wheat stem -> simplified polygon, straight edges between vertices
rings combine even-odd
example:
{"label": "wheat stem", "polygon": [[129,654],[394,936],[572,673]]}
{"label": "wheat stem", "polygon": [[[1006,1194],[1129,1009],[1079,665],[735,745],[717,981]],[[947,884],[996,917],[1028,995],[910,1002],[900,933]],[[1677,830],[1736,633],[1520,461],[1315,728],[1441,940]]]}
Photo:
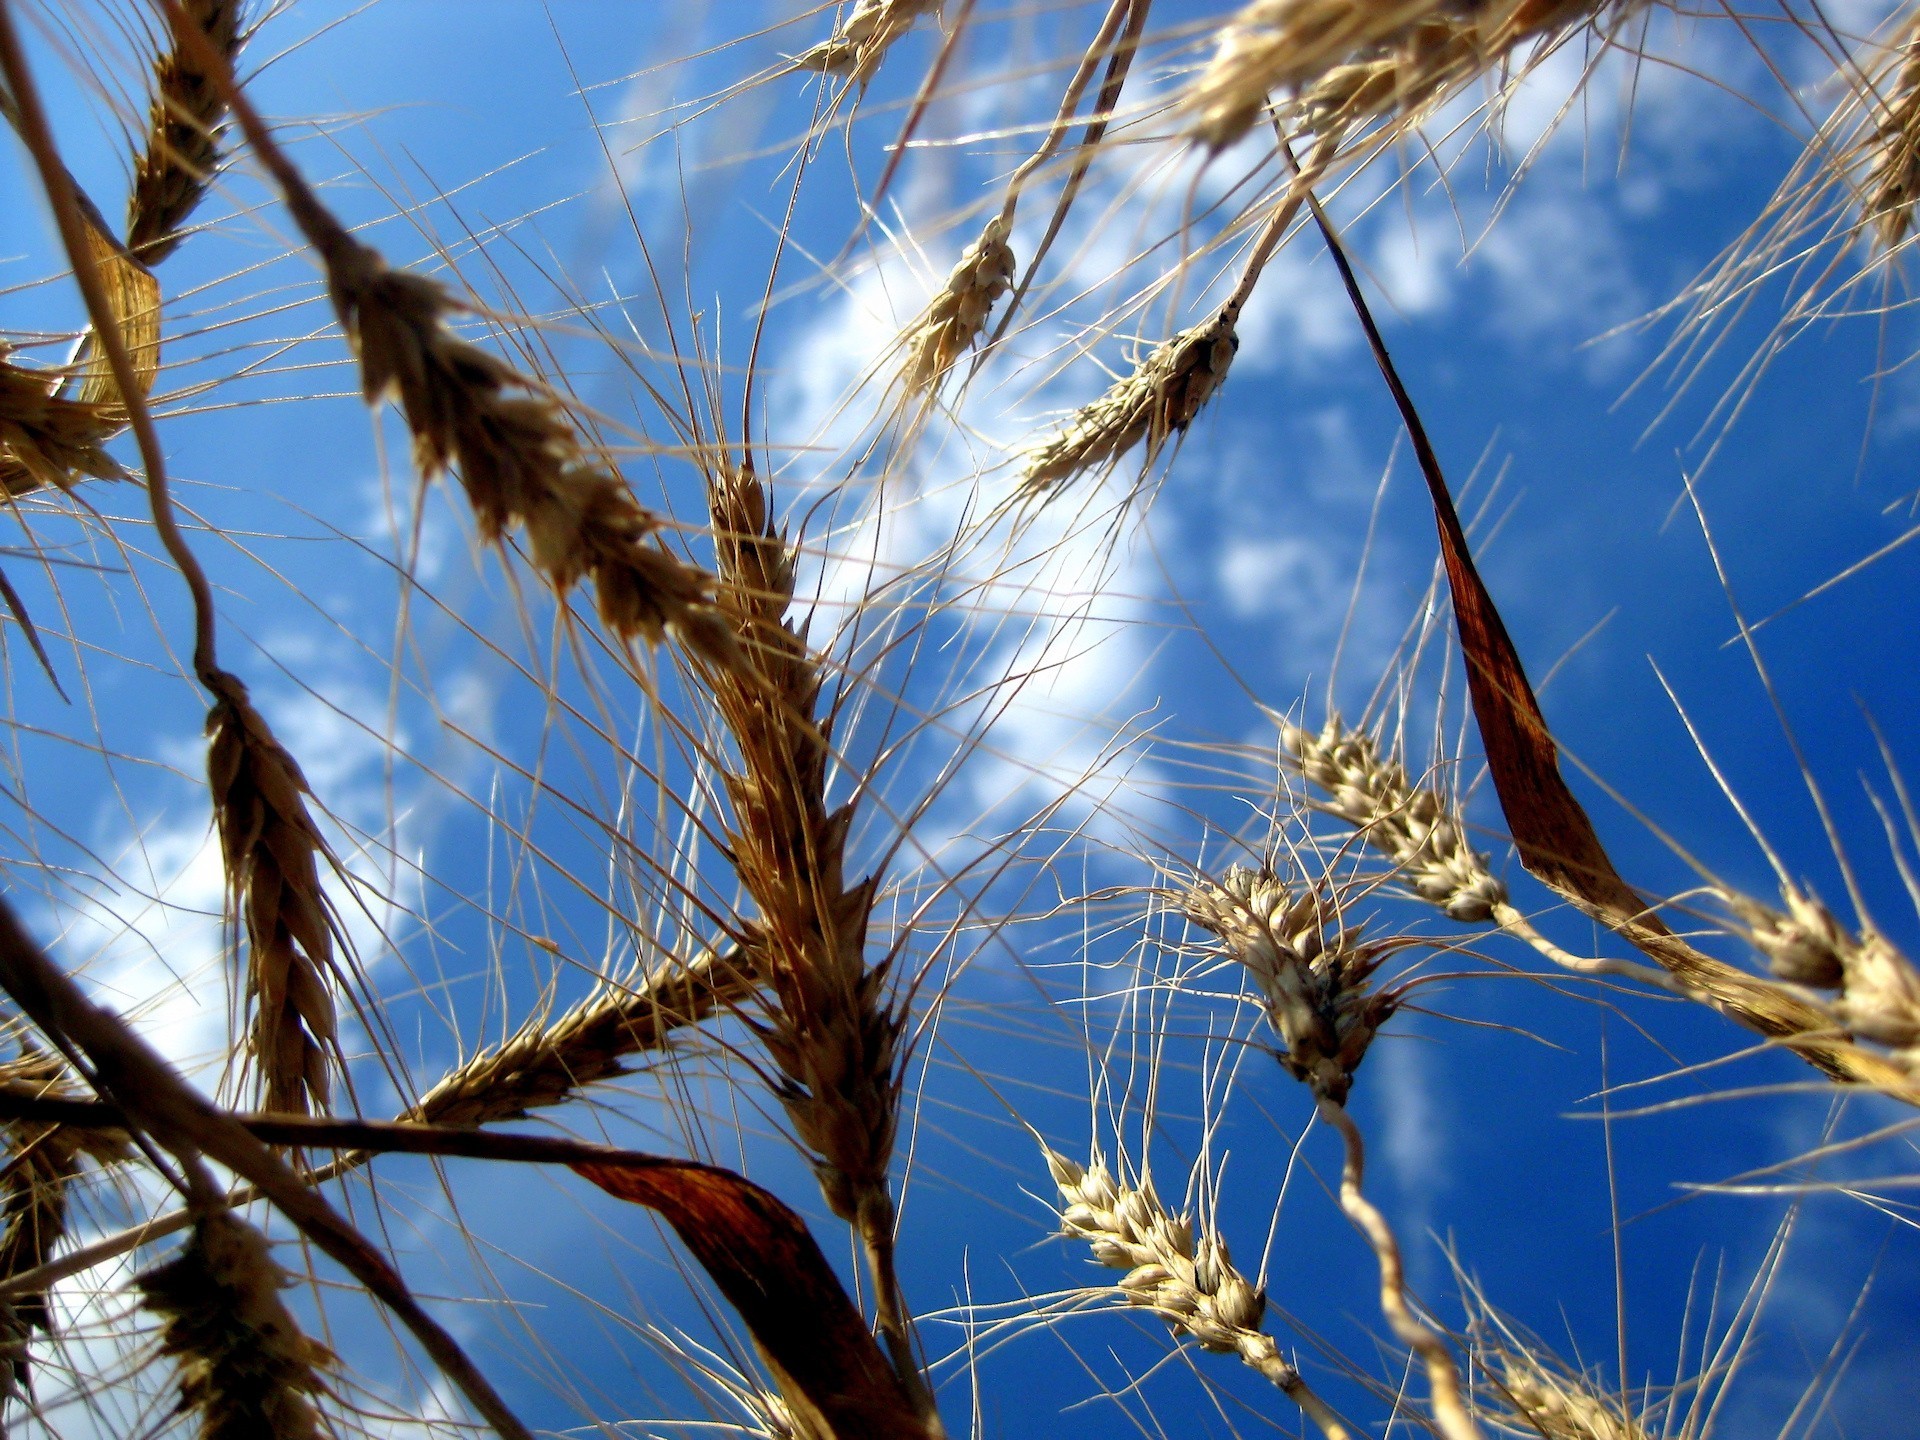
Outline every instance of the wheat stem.
{"label": "wheat stem", "polygon": [[1374,1251],[1379,1269],[1381,1310],[1396,1336],[1419,1356],[1428,1377],[1430,1406],[1443,1440],[1485,1440],[1466,1405],[1459,1369],[1446,1342],[1415,1315],[1407,1299],[1403,1264],[1397,1240],[1387,1219],[1363,1194],[1365,1154],[1361,1133],[1343,1105],[1323,1093],[1317,1097],[1318,1113],[1341,1134],[1345,1150],[1340,1190],[1340,1205]]}

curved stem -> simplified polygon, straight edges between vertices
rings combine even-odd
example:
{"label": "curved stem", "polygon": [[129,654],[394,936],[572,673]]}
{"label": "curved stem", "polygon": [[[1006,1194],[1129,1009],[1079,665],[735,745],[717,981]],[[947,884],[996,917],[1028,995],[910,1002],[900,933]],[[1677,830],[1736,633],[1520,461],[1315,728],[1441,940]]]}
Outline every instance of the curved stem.
{"label": "curved stem", "polygon": [[1415,1315],[1406,1297],[1403,1262],[1397,1241],[1387,1220],[1363,1195],[1364,1147],[1360,1132],[1343,1106],[1322,1095],[1318,1099],[1318,1113],[1341,1133],[1346,1152],[1340,1188],[1340,1206],[1374,1250],[1380,1271],[1380,1307],[1395,1335],[1419,1356],[1428,1377],[1430,1409],[1443,1440],[1485,1440],[1466,1406],[1459,1369],[1446,1342]]}
{"label": "curved stem", "polygon": [[1509,902],[1500,902],[1493,907],[1493,918],[1503,931],[1526,944],[1560,967],[1579,974],[1629,979],[1679,995],[1697,998],[1697,993],[1660,968],[1623,960],[1600,957],[1580,957],[1562,949],[1537,931],[1526,917]]}

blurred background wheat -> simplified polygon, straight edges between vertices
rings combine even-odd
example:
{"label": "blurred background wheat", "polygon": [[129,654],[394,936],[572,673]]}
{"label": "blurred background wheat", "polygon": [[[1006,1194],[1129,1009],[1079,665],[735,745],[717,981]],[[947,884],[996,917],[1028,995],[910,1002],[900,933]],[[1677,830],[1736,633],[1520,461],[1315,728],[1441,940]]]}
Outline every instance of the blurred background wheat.
{"label": "blurred background wheat", "polygon": [[1920,1397],[1912,1126],[1920,1083],[1920,818],[1905,778],[1916,752],[1913,206],[1920,197],[1920,70],[1913,13],[1875,0],[1741,9],[1577,0],[559,0],[0,0],[0,442],[5,908],[0,911],[0,1430],[21,1435],[1259,1435],[1698,1439],[1905,1435]]}

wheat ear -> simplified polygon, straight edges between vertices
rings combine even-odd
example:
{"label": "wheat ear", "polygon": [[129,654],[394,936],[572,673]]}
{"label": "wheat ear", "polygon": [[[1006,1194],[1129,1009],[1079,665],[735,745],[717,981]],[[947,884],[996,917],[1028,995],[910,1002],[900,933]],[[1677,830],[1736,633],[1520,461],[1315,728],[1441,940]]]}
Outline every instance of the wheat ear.
{"label": "wheat ear", "polygon": [[933,390],[952,367],[977,342],[996,303],[1012,285],[1017,263],[1008,239],[1011,228],[1011,205],[988,221],[979,236],[962,255],[941,290],[936,293],[909,332],[904,343],[907,355],[901,381],[909,396]]}
{"label": "wheat ear", "polygon": [[1181,332],[1159,345],[1132,371],[1117,381],[1098,399],[1076,412],[1056,433],[1029,451],[1020,484],[1023,498],[1044,500],[1075,476],[1112,466],[1143,440],[1149,467],[1166,444],[1189,426],[1225,380],[1239,347],[1236,325],[1263,272],[1317,182],[1333,159],[1332,146],[1320,145],[1304,167],[1294,170],[1285,189],[1270,203],[1233,288],[1209,320]]}
{"label": "wheat ear", "polygon": [[[0,1174],[0,1217],[5,1223],[0,1237],[0,1279],[12,1280],[45,1265],[67,1230],[69,1190],[86,1158],[102,1166],[115,1165],[130,1153],[123,1131],[96,1131],[16,1121],[7,1126],[6,1163]],[[27,1384],[31,1370],[27,1348],[33,1329],[52,1331],[47,1285],[38,1285],[0,1300],[0,1400]],[[23,1041],[19,1058],[0,1065],[0,1089],[37,1099],[72,1095],[71,1070],[60,1057]]]}
{"label": "wheat ear", "polygon": [[1869,926],[1852,934],[1814,895],[1788,883],[1782,886],[1783,911],[1734,892],[1722,891],[1720,897],[1740,922],[1750,943],[1767,959],[1774,975],[1785,982],[1832,994],[1824,1005],[1839,1029],[1889,1049],[1889,1059],[1909,1075],[1920,1079],[1920,972],[1892,942]]}
{"label": "wheat ear", "polygon": [[306,808],[308,787],[298,765],[253,706],[241,680],[217,670],[202,679],[217,697],[207,717],[209,786],[229,884],[231,911],[242,919],[248,938],[245,990],[249,1052],[260,1079],[265,1109],[301,1113],[327,1109],[332,1065],[339,1046],[333,992],[335,923],[320,882],[320,862],[338,867]]}
{"label": "wheat ear", "polygon": [[1284,1045],[1278,1056],[1284,1068],[1310,1089],[1320,1114],[1342,1135],[1345,1151],[1340,1197],[1342,1208],[1375,1253],[1380,1275],[1380,1306],[1393,1332],[1419,1356],[1428,1376],[1430,1407],[1443,1440],[1482,1440],[1466,1404],[1458,1366],[1443,1338],[1418,1318],[1407,1299],[1401,1254],[1390,1224],[1363,1194],[1364,1147],[1361,1135],[1344,1106],[1356,1072],[1379,1028],[1400,1004],[1403,991],[1369,989],[1369,981],[1383,958],[1409,941],[1365,941],[1344,919],[1338,897],[1317,887],[1292,887],[1271,872],[1234,867],[1218,882],[1202,878],[1172,898],[1177,909],[1220,939],[1224,955],[1247,969],[1262,994],[1269,1023]]}
{"label": "wheat ear", "polygon": [[1893,250],[1911,230],[1915,202],[1920,199],[1920,12],[1915,12],[1906,22],[1903,38],[1884,74],[1890,93],[1883,98],[1870,94],[1870,102],[1879,113],[1867,160],[1865,215],[1882,250]]}
{"label": "wheat ear", "polygon": [[722,607],[741,638],[744,665],[710,670],[706,677],[740,761],[722,772],[734,816],[727,842],[736,872],[759,912],[746,953],[771,1002],[760,1034],[778,1073],[777,1094],[809,1156],[828,1207],[859,1236],[876,1286],[876,1320],[902,1379],[932,1425],[938,1423],[933,1401],[913,1352],[912,1329],[893,1260],[895,1215],[889,1175],[898,1122],[902,1019],[890,1002],[888,964],[868,965],[865,948],[878,877],[849,880],[845,871],[853,803],[831,806],[826,798],[832,712],[820,713],[826,673],[787,615],[795,600],[794,554],[772,517],[770,492],[748,453],[738,462],[714,453],[705,466]]}
{"label": "wheat ear", "polygon": [[0,492],[15,498],[43,488],[67,488],[76,478],[125,479],[126,471],[107,451],[104,444],[125,426],[125,408],[115,403],[72,398],[59,394],[62,373],[30,369],[10,362],[8,349],[0,344]]}
{"label": "wheat ear", "polygon": [[[127,246],[144,264],[153,265],[168,257],[184,237],[183,226],[204,196],[219,162],[218,131],[226,110],[222,93],[192,46],[169,46],[155,61],[152,98],[144,147],[135,164],[134,182],[128,205]],[[180,9],[231,69],[243,42],[241,0],[185,0]]]}
{"label": "wheat ear", "polygon": [[1208,1227],[1196,1238],[1191,1217],[1172,1215],[1146,1176],[1134,1187],[1118,1179],[1097,1155],[1084,1167],[1049,1148],[1043,1152],[1059,1196],[1062,1234],[1088,1242],[1097,1263],[1127,1273],[1114,1284],[1125,1303],[1150,1310],[1207,1351],[1235,1355],[1289,1396],[1330,1440],[1351,1440],[1347,1427],[1283,1356],[1273,1338],[1262,1329],[1266,1306],[1265,1291],[1234,1267],[1225,1239]]}
{"label": "wheat ear", "polygon": [[[1251,0],[1225,29],[1212,58],[1179,101],[1189,136],[1218,150],[1236,142],[1260,119],[1276,89],[1294,92],[1280,107],[1288,117],[1323,137],[1340,137],[1370,119],[1392,113],[1410,124],[1470,80],[1503,63],[1518,47],[1533,40],[1551,46],[1610,7],[1611,0],[1493,0],[1463,8],[1440,0],[1388,0],[1378,4],[1351,0]],[[1612,9],[1636,8],[1642,0],[1626,0]]]}
{"label": "wheat ear", "polygon": [[1512,903],[1506,884],[1491,872],[1487,857],[1469,845],[1465,821],[1456,803],[1433,788],[1413,785],[1402,762],[1383,752],[1377,736],[1367,729],[1349,728],[1337,713],[1331,713],[1318,733],[1283,721],[1280,734],[1282,749],[1299,772],[1327,795],[1326,809],[1349,825],[1392,862],[1396,876],[1418,896],[1454,920],[1471,924],[1491,921],[1559,965],[1576,973],[1626,978],[1672,991],[1681,987],[1663,969],[1610,958],[1576,956],[1551,943]]}
{"label": "wheat ear", "polygon": [[858,0],[828,38],[797,56],[795,63],[802,68],[843,78],[862,87],[869,83],[892,46],[906,35],[922,16],[939,13],[944,0]]}
{"label": "wheat ear", "polygon": [[291,1280],[274,1260],[264,1235],[232,1213],[216,1212],[197,1221],[191,1240],[177,1257],[137,1277],[145,1305],[166,1321],[161,1350],[179,1363],[180,1411],[196,1413],[204,1440],[317,1440],[322,1432],[313,1397],[325,1392],[318,1370],[333,1360],[329,1351],[303,1334],[279,1293]]}
{"label": "wheat ear", "polygon": [[451,332],[446,317],[462,308],[444,288],[427,278],[392,269],[378,252],[354,239],[325,207],[286,157],[206,39],[184,25],[176,6],[173,13],[175,35],[206,67],[252,147],[279,186],[296,224],[322,261],[335,310],[360,363],[363,393],[371,404],[392,397],[412,434],[416,463],[425,477],[455,471],[486,542],[500,543],[515,527],[524,532],[534,566],[562,597],[583,579],[593,582],[598,613],[609,632],[625,643],[656,642],[670,629],[692,650],[721,665],[735,659],[732,638],[711,603],[713,578],[667,550],[657,538],[666,521],[639,503],[622,477],[588,448],[567,409],[547,387]]}
{"label": "wheat ear", "polygon": [[1172,896],[1173,908],[1220,939],[1223,954],[1244,968],[1254,981],[1270,1023],[1285,1045],[1278,1058],[1286,1069],[1315,1092],[1343,1103],[1374,1035],[1400,1003],[1397,991],[1369,989],[1369,981],[1386,955],[1404,946],[1406,941],[1367,941],[1344,925],[1337,902],[1317,887],[1293,887],[1271,872],[1235,866],[1217,882],[1203,877]]}
{"label": "wheat ear", "polygon": [[523,1116],[532,1110],[561,1104],[582,1088],[626,1073],[621,1057],[666,1048],[674,1032],[739,1005],[753,994],[756,987],[740,951],[723,954],[706,952],[689,962],[667,961],[628,981],[604,980],[587,997],[554,1019],[535,1017],[501,1045],[480,1052],[437,1082],[403,1118],[427,1123],[476,1126]]}

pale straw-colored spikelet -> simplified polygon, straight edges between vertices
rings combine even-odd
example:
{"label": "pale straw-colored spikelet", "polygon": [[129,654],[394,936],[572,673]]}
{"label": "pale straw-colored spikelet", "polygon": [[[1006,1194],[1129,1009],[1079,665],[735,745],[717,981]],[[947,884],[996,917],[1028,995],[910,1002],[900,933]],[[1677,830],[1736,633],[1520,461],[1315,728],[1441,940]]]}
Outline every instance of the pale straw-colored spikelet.
{"label": "pale straw-colored spikelet", "polygon": [[1914,204],[1920,199],[1920,12],[1907,22],[1894,64],[1888,66],[1882,82],[1886,89],[1872,100],[1878,123],[1869,146],[1866,181],[1866,216],[1882,249],[1893,250],[1912,228]]}
{"label": "pale straw-colored spikelet", "polygon": [[1244,968],[1254,980],[1270,1024],[1286,1048],[1278,1055],[1284,1067],[1319,1096],[1343,1105],[1357,1070],[1376,1032],[1400,1004],[1396,991],[1370,989],[1368,983],[1384,956],[1399,947],[1392,941],[1367,941],[1344,923],[1337,900],[1317,887],[1290,885],[1272,873],[1234,866],[1217,882],[1202,876],[1172,897],[1175,910],[1218,937],[1224,955]]}
{"label": "pale straw-colored spikelet", "polygon": [[850,12],[846,13],[830,38],[803,52],[795,61],[802,68],[845,78],[863,86],[871,80],[891,47],[908,33],[920,17],[939,12],[944,0],[857,0]]}
{"label": "pale straw-colored spikelet", "polygon": [[1747,940],[1767,959],[1774,976],[1789,983],[1833,994],[1824,1004],[1840,1028],[1860,1039],[1887,1047],[1893,1060],[1910,1073],[1920,1077],[1920,970],[1885,937],[1869,926],[1855,936],[1814,896],[1790,884],[1782,886],[1783,912],[1738,893],[1722,892],[1722,899],[1744,928]]}
{"label": "pale straw-colored spikelet", "polygon": [[1115,464],[1143,440],[1149,465],[1168,441],[1188,427],[1225,379],[1239,345],[1235,328],[1240,306],[1232,303],[1203,324],[1182,331],[1159,345],[1132,371],[1114,383],[1103,395],[1075,413],[1057,432],[1028,452],[1020,487],[1027,496],[1044,496],[1078,475]]}
{"label": "pale straw-colored spikelet", "polygon": [[0,491],[12,497],[44,488],[65,488],[76,478],[125,479],[126,471],[103,447],[125,424],[125,408],[117,403],[72,398],[57,393],[61,375],[12,364],[5,346],[0,344]]}
{"label": "pale straw-colored spikelet", "polygon": [[1234,1268],[1225,1241],[1209,1232],[1196,1241],[1190,1217],[1173,1215],[1158,1196],[1149,1176],[1130,1186],[1116,1177],[1098,1156],[1086,1168],[1049,1148],[1044,1156],[1059,1193],[1061,1230],[1066,1237],[1087,1241],[1098,1264],[1126,1272],[1114,1285],[1127,1303],[1149,1309],[1208,1350],[1225,1354],[1272,1347],[1271,1340],[1259,1332],[1266,1306],[1264,1292]]}
{"label": "pale straw-colored spikelet", "polygon": [[1649,1431],[1618,1395],[1601,1387],[1592,1376],[1572,1369],[1535,1337],[1490,1307],[1473,1281],[1467,1280],[1464,1287],[1469,1315],[1468,1334],[1479,1378],[1475,1390],[1481,1417],[1501,1432],[1541,1440],[1648,1440]]}
{"label": "pale straw-colored spikelet", "polygon": [[[222,93],[193,49],[175,44],[167,48],[155,62],[152,99],[143,151],[136,160],[133,187],[128,203],[127,245],[146,265],[154,265],[171,253],[183,238],[182,227],[203,197],[219,162],[218,129],[227,109]],[[182,7],[188,19],[231,66],[242,44],[241,0],[185,0]]]}
{"label": "pale straw-colored spikelet", "polygon": [[1013,283],[1017,260],[1008,242],[1011,222],[1004,212],[990,219],[979,236],[965,251],[941,290],[935,295],[907,337],[903,383],[910,396],[934,389],[958,359],[976,343],[995,305]]}
{"label": "pale straw-colored spikelet", "polygon": [[1283,722],[1280,740],[1305,778],[1327,794],[1327,809],[1360,832],[1369,843],[1391,860],[1400,879],[1421,897],[1461,923],[1485,923],[1510,902],[1506,887],[1490,870],[1487,858],[1468,844],[1463,820],[1453,803],[1433,789],[1413,786],[1402,763],[1381,753],[1375,736],[1367,730],[1349,730],[1338,715],[1331,715],[1318,733]]}
{"label": "pale straw-colored spikelet", "polygon": [[333,993],[335,924],[320,884],[320,861],[334,862],[305,805],[308,788],[296,761],[276,739],[237,678],[215,670],[206,681],[219,697],[207,716],[209,781],[233,910],[247,937],[244,993],[248,1052],[268,1110],[302,1112],[326,1110],[338,1041]]}
{"label": "pale straw-colored spikelet", "polygon": [[1242,138],[1263,113],[1275,91],[1285,92],[1277,104],[1290,118],[1321,135],[1337,135],[1367,119],[1392,113],[1413,120],[1465,83],[1502,63],[1521,45],[1537,40],[1550,45],[1609,7],[1607,0],[1362,0],[1252,0],[1223,32],[1212,58],[1179,102],[1190,136],[1217,149]]}
{"label": "pale straw-colored spikelet", "polygon": [[192,1239],[179,1255],[136,1279],[147,1307],[167,1321],[160,1349],[177,1360],[180,1379],[179,1412],[194,1414],[203,1440],[316,1440],[323,1432],[313,1398],[326,1392],[318,1371],[333,1361],[328,1349],[304,1335],[279,1294],[290,1280],[273,1258],[265,1236],[232,1213],[212,1213],[197,1222]]}
{"label": "pale straw-colored spikelet", "polygon": [[604,980],[587,997],[554,1019],[536,1018],[498,1046],[481,1051],[435,1084],[412,1109],[411,1117],[426,1123],[475,1126],[521,1117],[535,1109],[561,1104],[586,1087],[628,1073],[622,1057],[665,1050],[678,1031],[736,1006],[754,993],[754,984],[739,955],[707,952],[688,962],[666,961],[626,982]]}
{"label": "pale straw-colored spikelet", "polygon": [[1225,1240],[1208,1225],[1196,1236],[1192,1219],[1170,1213],[1146,1175],[1134,1186],[1118,1178],[1097,1155],[1084,1167],[1047,1147],[1044,1155],[1058,1192],[1061,1230],[1065,1236],[1087,1242],[1098,1264],[1125,1272],[1113,1285],[1122,1300],[1160,1316],[1177,1335],[1188,1337],[1210,1352],[1235,1355],[1291,1397],[1331,1440],[1347,1440],[1346,1429],[1262,1328],[1267,1302],[1263,1288],[1242,1274],[1233,1263]]}

